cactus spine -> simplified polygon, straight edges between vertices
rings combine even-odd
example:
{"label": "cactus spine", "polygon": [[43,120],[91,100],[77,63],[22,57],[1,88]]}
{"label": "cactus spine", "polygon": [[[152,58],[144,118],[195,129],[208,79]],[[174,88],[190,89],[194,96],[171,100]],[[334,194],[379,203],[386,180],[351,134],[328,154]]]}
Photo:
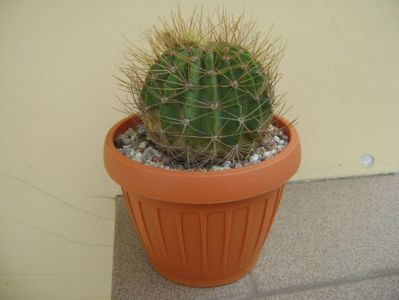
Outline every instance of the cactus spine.
{"label": "cactus spine", "polygon": [[129,63],[122,70],[129,79],[120,81],[132,94],[135,105],[141,113],[144,123],[148,127],[151,140],[178,160],[184,161],[189,165],[194,165],[218,162],[225,160],[241,160],[248,156],[253,148],[259,146],[272,120],[273,112],[277,102],[274,92],[274,87],[277,80],[276,64],[280,51],[274,44],[267,40],[261,40],[258,33],[252,33],[254,22],[242,23],[242,16],[237,19],[227,16],[224,12],[218,14],[219,22],[213,22],[210,17],[205,20],[200,16],[193,16],[189,21],[185,21],[180,14],[172,16],[174,27],[165,24],[161,31],[154,29],[148,36],[154,55],[136,50],[130,52]]}

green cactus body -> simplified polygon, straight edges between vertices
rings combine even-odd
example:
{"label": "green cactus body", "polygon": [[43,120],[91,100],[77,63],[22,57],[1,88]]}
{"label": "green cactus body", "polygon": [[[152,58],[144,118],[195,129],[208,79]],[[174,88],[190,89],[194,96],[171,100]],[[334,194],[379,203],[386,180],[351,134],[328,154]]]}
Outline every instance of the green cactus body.
{"label": "green cactus body", "polygon": [[253,59],[249,52],[239,46],[220,42],[214,42],[207,45],[201,45],[194,43],[174,47],[164,52],[150,68],[141,93],[141,102],[144,120],[148,127],[152,136],[168,149],[193,149],[197,152],[213,158],[218,157],[225,157],[235,149],[244,155],[261,142],[261,131],[270,123],[272,116],[272,105],[267,92],[267,78],[260,63]]}

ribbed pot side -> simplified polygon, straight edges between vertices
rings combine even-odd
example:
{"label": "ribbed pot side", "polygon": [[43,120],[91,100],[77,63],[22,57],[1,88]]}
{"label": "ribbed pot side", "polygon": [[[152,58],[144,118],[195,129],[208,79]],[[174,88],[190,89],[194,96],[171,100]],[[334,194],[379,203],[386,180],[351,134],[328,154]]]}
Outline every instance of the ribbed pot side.
{"label": "ribbed pot side", "polygon": [[[298,169],[300,158],[300,147],[296,131],[292,127],[287,129],[291,146],[285,154],[286,158],[281,161],[275,160],[277,166],[273,166],[273,159],[257,164],[265,166],[258,166],[248,171],[252,166],[239,169],[247,169],[244,173],[233,170],[231,178],[226,178],[231,171],[198,172],[198,176],[192,172],[185,176],[183,171],[168,171],[172,174],[178,174],[162,192],[157,189],[157,182],[165,182],[168,170],[158,169],[130,161],[115,149],[106,142],[104,158],[106,167],[111,176],[121,185],[128,210],[138,233],[153,265],[158,272],[167,278],[178,283],[191,286],[206,287],[222,285],[237,280],[249,272],[255,265],[264,242],[275,218],[285,183]],[[260,186],[259,190],[248,191],[241,196],[232,188],[241,182],[244,189],[248,189],[245,179],[253,180],[255,187]],[[125,130],[129,122],[125,120],[119,127],[111,129],[107,139],[114,139],[117,134]],[[201,201],[201,185],[197,191],[191,189],[192,197],[186,187],[193,181],[203,185],[203,196],[208,197]],[[149,181],[153,179],[152,191],[146,195],[139,178]],[[284,175],[263,174],[276,167],[286,168]],[[260,193],[263,178],[256,184],[260,174],[274,178],[265,183],[263,193]],[[227,201],[225,190],[232,190],[231,201]],[[212,186],[211,182],[219,181],[219,189]],[[179,194],[183,190],[184,196],[172,198],[174,193]],[[131,180],[122,180],[120,176],[130,176]],[[287,122],[280,118],[277,122]],[[210,177],[205,173],[214,173]],[[159,194],[154,194],[154,190],[158,190]],[[271,189],[270,181],[274,184]],[[182,200],[186,197],[187,201]]]}

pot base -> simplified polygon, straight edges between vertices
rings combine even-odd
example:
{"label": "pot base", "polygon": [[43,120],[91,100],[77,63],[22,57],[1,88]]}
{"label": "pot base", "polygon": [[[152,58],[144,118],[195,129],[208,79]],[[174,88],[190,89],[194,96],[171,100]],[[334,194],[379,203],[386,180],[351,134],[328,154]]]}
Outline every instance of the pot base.
{"label": "pot base", "polygon": [[237,273],[227,275],[223,277],[211,278],[189,278],[186,276],[180,276],[165,270],[160,269],[156,265],[152,264],[155,270],[161,275],[168,280],[172,281],[178,284],[184,285],[190,287],[200,287],[204,288],[221,286],[232,283],[242,278],[248,274],[255,266],[258,258],[256,258],[254,262],[248,266],[247,266],[241,270],[236,272]]}

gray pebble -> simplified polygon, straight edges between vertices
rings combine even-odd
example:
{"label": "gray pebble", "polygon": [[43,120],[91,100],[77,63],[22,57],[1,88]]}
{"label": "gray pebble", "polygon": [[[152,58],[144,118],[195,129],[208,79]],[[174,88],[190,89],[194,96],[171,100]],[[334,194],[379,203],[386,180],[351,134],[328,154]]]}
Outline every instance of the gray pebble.
{"label": "gray pebble", "polygon": [[279,145],[277,146],[279,151],[283,150],[285,147],[285,145]]}
{"label": "gray pebble", "polygon": [[123,140],[123,134],[121,134],[115,139],[115,143],[118,148],[120,148],[124,145]]}
{"label": "gray pebble", "polygon": [[143,158],[144,160],[153,161],[154,157],[159,158],[161,157],[161,155],[159,151],[155,149],[150,146],[146,148],[143,153]]}
{"label": "gray pebble", "polygon": [[129,137],[125,136],[123,136],[122,139],[122,143],[125,145],[129,145],[131,141],[131,139]]}
{"label": "gray pebble", "polygon": [[214,166],[216,165],[212,166],[212,170],[216,171],[220,170],[223,170],[223,167],[219,166]]}
{"label": "gray pebble", "polygon": [[138,125],[136,128],[137,133],[140,135],[147,135],[147,128],[143,125]]}
{"label": "gray pebble", "polygon": [[250,157],[250,162],[253,163],[258,162],[260,159],[260,155],[256,153],[254,154]]}
{"label": "gray pebble", "polygon": [[134,158],[136,161],[140,161],[141,163],[143,155],[141,152],[136,152],[134,156]]}
{"label": "gray pebble", "polygon": [[226,161],[223,163],[223,167],[227,168],[231,168],[231,161]]}
{"label": "gray pebble", "polygon": [[264,153],[263,151],[263,155],[266,159],[267,158],[272,156],[271,151],[265,151]]}
{"label": "gray pebble", "polygon": [[139,143],[138,147],[139,149],[143,149],[144,150],[147,146],[147,142],[145,141],[143,141]]}

